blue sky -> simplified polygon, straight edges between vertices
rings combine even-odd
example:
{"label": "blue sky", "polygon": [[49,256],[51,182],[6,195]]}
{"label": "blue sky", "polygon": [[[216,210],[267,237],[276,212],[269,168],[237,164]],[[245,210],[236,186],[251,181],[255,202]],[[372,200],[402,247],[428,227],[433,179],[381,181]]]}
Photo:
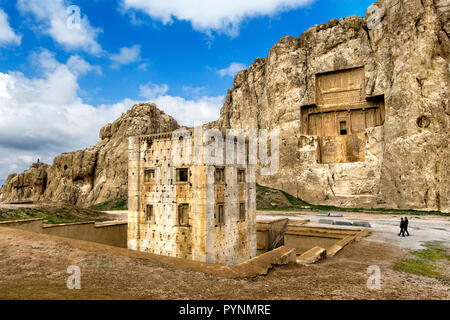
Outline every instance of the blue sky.
{"label": "blue sky", "polygon": [[[282,37],[289,35],[297,37],[312,25],[326,22],[331,19],[357,15],[362,16],[374,0],[172,0],[0,0],[0,186],[4,181],[8,173],[22,171],[38,158],[50,163],[56,154],[83,148],[96,143],[100,127],[118,117],[138,101],[155,101],[160,109],[171,115],[182,124],[191,125],[195,122],[205,122],[217,119],[227,90],[232,86],[234,73],[248,66],[258,57],[266,57],[271,47]],[[75,4],[80,10],[80,20],[76,19],[76,8],[66,9]],[[67,27],[67,19],[73,24]]]}

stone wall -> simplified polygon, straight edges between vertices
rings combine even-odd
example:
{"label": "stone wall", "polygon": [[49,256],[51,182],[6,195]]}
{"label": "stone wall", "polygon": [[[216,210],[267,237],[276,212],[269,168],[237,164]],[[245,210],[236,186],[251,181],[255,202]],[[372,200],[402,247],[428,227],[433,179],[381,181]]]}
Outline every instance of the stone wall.
{"label": "stone wall", "polygon": [[29,220],[7,221],[0,222],[0,227],[5,227],[29,231],[62,237],[88,241],[119,247],[126,248],[127,246],[127,222],[111,222],[101,223],[89,222],[73,223],[50,225],[44,225],[42,219],[27,219]]}

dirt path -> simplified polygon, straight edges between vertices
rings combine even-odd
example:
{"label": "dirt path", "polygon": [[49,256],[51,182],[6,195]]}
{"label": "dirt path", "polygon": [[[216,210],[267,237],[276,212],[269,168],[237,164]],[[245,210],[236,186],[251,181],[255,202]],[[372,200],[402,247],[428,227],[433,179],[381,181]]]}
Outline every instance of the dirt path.
{"label": "dirt path", "polygon": [[[392,270],[393,265],[405,256],[405,252],[397,246],[377,241],[373,241],[369,238],[346,247],[336,256],[308,267],[295,265],[278,267],[271,271],[269,275],[240,280],[219,279],[195,272],[177,270],[145,259],[124,255],[122,249],[76,240],[60,238],[18,230],[0,228],[0,298],[5,299],[211,299],[450,299],[450,285],[441,280],[416,276]],[[66,286],[67,277],[66,270],[69,265],[78,265],[81,269],[81,290],[68,290]],[[367,285],[367,268],[371,265],[378,265],[381,271],[381,290],[368,290]]]}

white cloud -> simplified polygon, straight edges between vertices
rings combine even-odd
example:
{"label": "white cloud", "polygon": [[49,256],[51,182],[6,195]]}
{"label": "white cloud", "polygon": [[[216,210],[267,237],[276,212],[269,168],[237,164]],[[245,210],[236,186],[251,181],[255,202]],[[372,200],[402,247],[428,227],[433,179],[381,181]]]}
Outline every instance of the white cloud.
{"label": "white cloud", "polygon": [[68,50],[82,50],[94,54],[101,54],[102,50],[97,41],[98,34],[102,31],[100,29],[92,27],[89,22],[87,16],[80,12],[79,24],[75,24],[79,27],[68,27],[68,22],[78,21],[73,19],[75,13],[68,11],[69,3],[65,0],[19,0],[17,1],[19,11],[25,14],[31,14],[36,21],[40,23],[39,30],[49,35],[58,43]]}
{"label": "white cloud", "polygon": [[155,98],[154,101],[158,107],[160,109],[172,116],[182,125],[190,126],[199,125],[218,119],[220,115],[220,109],[224,103],[225,96],[216,96],[210,97],[206,96],[198,97],[189,100],[178,96],[163,95]]}
{"label": "white cloud", "polygon": [[102,71],[100,66],[94,66],[90,64],[81,57],[78,55],[74,55],[69,58],[67,62],[67,66],[69,70],[78,75],[83,75],[90,72],[94,72],[98,74],[98,75],[102,75]]}
{"label": "white cloud", "polygon": [[244,64],[232,62],[227,68],[221,69],[217,71],[218,74],[223,77],[226,76],[232,76],[232,77],[240,71],[248,67]]}
{"label": "white cloud", "polygon": [[194,97],[197,97],[201,95],[207,88],[206,86],[197,87],[189,86],[182,86],[182,89],[185,94],[186,95]]}
{"label": "white cloud", "polygon": [[[78,78],[88,72],[96,72],[96,68],[77,55],[71,56],[65,64],[58,62],[54,54],[44,49],[33,56],[36,69],[42,73],[41,77],[31,78],[19,72],[0,73],[0,186],[12,171],[20,172],[26,169],[39,158],[41,162],[51,163],[54,157],[62,153],[81,149],[95,144],[98,140],[98,133],[101,127],[115,119],[139,101],[128,99],[109,105],[92,106],[84,102],[79,96]],[[169,89],[166,84],[148,84],[140,86],[141,95],[145,98],[153,100],[159,108],[175,118],[182,125],[196,125],[218,119],[225,96],[210,97],[205,96],[188,99],[167,94]]]}
{"label": "white cloud", "polygon": [[211,97],[207,96],[197,96],[192,99],[187,99],[182,97],[167,95],[169,88],[167,84],[160,84],[147,83],[149,84],[139,86],[140,92],[140,96],[150,101],[155,102],[159,109],[174,117],[181,125],[194,126],[219,119],[220,109],[224,102],[225,96],[215,96]]}
{"label": "white cloud", "polygon": [[143,71],[147,71],[148,67],[149,67],[149,63],[143,63],[138,66],[138,70]]}
{"label": "white cloud", "polygon": [[[0,73],[0,185],[10,172],[10,167],[19,172],[25,169],[38,158],[44,162],[51,162],[53,157],[63,152],[77,150],[95,144],[98,140],[98,133],[101,127],[107,123],[113,121],[133,105],[136,101],[127,99],[112,105],[102,105],[97,107],[84,103],[78,94],[79,90],[78,77],[87,72],[96,72],[95,68],[78,56],[73,56],[69,58],[66,64],[59,63],[52,53],[44,50],[35,56],[43,75],[36,78],[30,78],[19,72]],[[74,68],[75,61],[79,66]]]}
{"label": "white cloud", "polygon": [[151,100],[155,99],[157,97],[165,94],[168,90],[169,89],[167,84],[163,84],[159,85],[158,84],[148,83],[149,84],[139,86],[140,96],[146,99]]}
{"label": "white cloud", "polygon": [[121,0],[122,7],[126,10],[135,11],[142,11],[152,18],[161,21],[164,25],[173,22],[173,19],[189,21],[195,30],[209,34],[213,31],[227,34],[231,36],[236,36],[239,32],[239,28],[244,19],[261,16],[270,16],[280,12],[299,8],[315,1],[316,0],[207,0],[174,0],[170,1],[164,0]]}
{"label": "white cloud", "polygon": [[6,13],[1,9],[0,10],[0,46],[5,45],[11,44],[20,45],[21,41],[21,35],[16,34],[13,30],[9,24],[8,17]]}
{"label": "white cloud", "polygon": [[140,61],[141,60],[140,53],[141,47],[138,45],[134,45],[130,47],[122,47],[119,52],[118,54],[112,54],[110,55],[110,59],[114,62],[113,65],[114,68],[118,68],[120,64],[121,65],[125,65]]}

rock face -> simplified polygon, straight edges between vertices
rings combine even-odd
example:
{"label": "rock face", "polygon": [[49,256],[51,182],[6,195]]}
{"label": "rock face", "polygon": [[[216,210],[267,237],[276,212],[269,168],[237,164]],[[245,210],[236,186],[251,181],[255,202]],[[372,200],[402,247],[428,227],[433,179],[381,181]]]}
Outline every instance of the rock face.
{"label": "rock face", "polygon": [[[352,16],[312,27],[297,38],[284,36],[270,51],[266,59],[257,58],[251,66],[236,75],[233,88],[229,90],[219,119],[206,126],[224,129],[229,128],[280,129],[280,167],[275,175],[257,177],[260,184],[282,189],[311,203],[335,205],[346,207],[374,207],[450,211],[449,179],[449,59],[450,45],[449,0],[379,0],[370,7],[365,17]],[[7,183],[0,191],[0,201],[23,199],[43,199],[60,200],[78,204],[87,204],[115,198],[127,194],[127,136],[173,130],[179,126],[174,120],[161,112],[153,105],[143,104],[135,107],[112,124],[106,125],[100,132],[101,141],[94,147],[56,157],[52,166],[37,163],[24,173],[8,177]]]}
{"label": "rock face", "polygon": [[[258,176],[258,183],[282,189],[311,203],[355,207],[381,207],[449,211],[449,119],[450,111],[448,95],[450,43],[449,2],[445,0],[380,0],[373,4],[364,18],[354,16],[314,26],[297,38],[284,36],[270,51],[266,59],[259,58],[246,70],[239,72],[234,79],[234,87],[229,90],[219,120],[207,125],[218,128],[280,128],[280,168],[275,176]],[[355,81],[341,77],[343,84],[348,84],[347,97],[339,96],[339,85],[322,83],[318,80],[323,74],[363,67],[363,80],[361,110],[353,110],[352,103],[333,111],[336,119],[332,124],[326,122],[326,115],[330,112],[320,105],[322,96],[337,98],[336,105],[342,99],[352,98]],[[327,127],[351,125],[350,132],[362,148],[356,161],[323,161],[323,154],[339,156],[339,148],[346,145],[335,141],[341,138],[330,137],[341,133],[326,134]],[[378,120],[368,125],[366,107],[379,102]],[[356,130],[354,120],[365,113],[366,120],[362,128]],[[317,134],[311,134],[312,116],[316,116],[321,122],[312,126],[321,128]],[[323,146],[324,141],[332,141],[331,149]],[[337,73],[331,83],[340,77]]]}
{"label": "rock face", "polygon": [[106,125],[100,131],[100,141],[94,146],[83,150],[62,154],[55,158],[53,165],[38,163],[33,164],[30,169],[23,173],[10,175],[0,191],[0,201],[35,200],[45,200],[62,201],[79,205],[85,205],[117,198],[127,194],[128,136],[141,135],[176,130],[179,126],[175,120],[158,109],[155,104],[143,103],[135,106],[112,123]]}

